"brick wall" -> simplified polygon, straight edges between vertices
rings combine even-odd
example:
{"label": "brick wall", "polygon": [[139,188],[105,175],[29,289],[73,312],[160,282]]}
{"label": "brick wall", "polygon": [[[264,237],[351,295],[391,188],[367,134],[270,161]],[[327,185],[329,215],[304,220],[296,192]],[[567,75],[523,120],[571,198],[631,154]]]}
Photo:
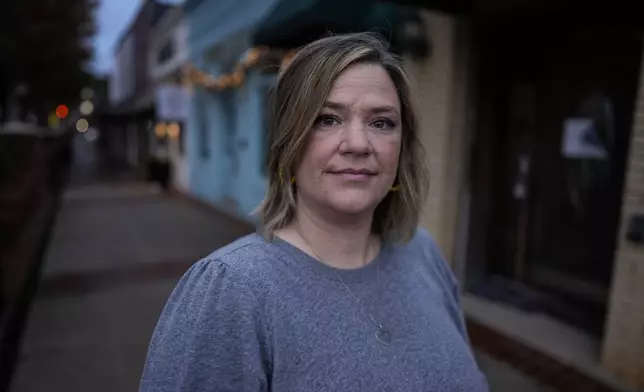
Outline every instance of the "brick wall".
{"label": "brick wall", "polygon": [[635,387],[644,388],[644,245],[637,246],[625,240],[630,216],[634,213],[644,213],[644,68],[641,64],[640,83],[632,133],[626,183],[622,208],[622,218],[615,261],[609,312],[607,319],[602,361],[606,368],[627,383]]}
{"label": "brick wall", "polygon": [[421,13],[426,27],[426,35],[431,44],[431,53],[428,59],[420,61],[405,59],[405,64],[410,76],[414,92],[414,100],[417,105],[420,123],[420,137],[428,155],[428,164],[430,172],[430,192],[421,217],[421,225],[433,235],[448,260],[453,261],[459,205],[459,187],[462,181],[462,169],[466,166],[464,138],[465,133],[466,63],[462,55],[469,50],[459,35],[461,22],[455,18],[441,13],[424,11]]}

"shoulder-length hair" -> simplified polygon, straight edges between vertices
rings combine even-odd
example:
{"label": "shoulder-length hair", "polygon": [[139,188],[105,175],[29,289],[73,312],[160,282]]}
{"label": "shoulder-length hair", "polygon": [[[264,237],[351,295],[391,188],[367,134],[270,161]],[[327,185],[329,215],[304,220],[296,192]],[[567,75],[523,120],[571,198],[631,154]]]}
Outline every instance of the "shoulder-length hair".
{"label": "shoulder-length hair", "polygon": [[310,132],[335,79],[350,66],[361,63],[379,64],[387,71],[397,90],[401,106],[402,128],[402,141],[399,161],[395,183],[399,190],[389,193],[376,208],[371,230],[387,241],[394,243],[406,242],[412,238],[418,225],[420,212],[428,190],[429,180],[425,164],[425,153],[418,136],[418,121],[411,101],[410,84],[406,73],[399,59],[389,51],[389,45],[377,35],[370,33],[357,33],[327,37],[313,42],[300,49],[288,65],[281,70],[271,93],[267,110],[269,126],[268,185],[264,201],[258,208],[265,236],[271,238],[276,230],[283,228],[291,222],[295,215],[296,187],[290,180],[299,162]]}

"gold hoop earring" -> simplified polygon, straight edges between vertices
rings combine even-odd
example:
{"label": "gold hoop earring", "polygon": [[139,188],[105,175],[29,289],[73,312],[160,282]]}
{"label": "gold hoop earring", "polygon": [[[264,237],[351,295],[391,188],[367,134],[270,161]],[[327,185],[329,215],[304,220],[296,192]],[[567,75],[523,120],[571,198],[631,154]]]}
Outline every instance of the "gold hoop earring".
{"label": "gold hoop earring", "polygon": [[[281,168],[279,171],[279,177],[281,182],[285,182],[285,179],[284,172]],[[290,183],[293,184],[294,184],[296,180],[295,181],[295,176],[292,176],[290,179]]]}
{"label": "gold hoop earring", "polygon": [[397,186],[392,186],[391,189],[392,192],[399,191],[401,189],[400,185],[395,185]]}

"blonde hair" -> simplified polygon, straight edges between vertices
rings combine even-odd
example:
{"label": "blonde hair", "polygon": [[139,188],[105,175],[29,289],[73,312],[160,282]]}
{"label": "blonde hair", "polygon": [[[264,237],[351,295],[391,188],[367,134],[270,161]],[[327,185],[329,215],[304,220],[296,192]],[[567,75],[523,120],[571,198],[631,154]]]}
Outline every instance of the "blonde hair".
{"label": "blonde hair", "polygon": [[281,70],[271,94],[268,107],[269,137],[268,170],[268,185],[264,201],[258,209],[263,226],[264,235],[271,239],[275,231],[288,225],[294,217],[296,200],[295,187],[290,180],[299,162],[310,131],[337,76],[352,65],[359,63],[379,64],[387,71],[397,89],[401,106],[402,128],[402,141],[398,168],[395,183],[400,190],[388,194],[377,207],[374,214],[372,231],[387,241],[395,243],[406,242],[412,238],[418,224],[420,212],[428,189],[429,181],[425,163],[424,151],[418,137],[418,121],[412,106],[409,81],[400,61],[389,50],[387,43],[372,33],[357,33],[323,38],[307,45],[297,52],[288,65]]}

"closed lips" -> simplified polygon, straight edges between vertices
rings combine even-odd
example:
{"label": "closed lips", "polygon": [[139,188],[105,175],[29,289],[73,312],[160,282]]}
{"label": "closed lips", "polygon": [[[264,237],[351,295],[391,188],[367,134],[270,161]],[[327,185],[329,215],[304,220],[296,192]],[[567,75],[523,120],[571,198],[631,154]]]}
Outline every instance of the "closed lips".
{"label": "closed lips", "polygon": [[330,171],[331,173],[336,174],[341,174],[360,175],[374,175],[377,173],[376,172],[366,169],[343,169],[341,170],[334,170]]}

